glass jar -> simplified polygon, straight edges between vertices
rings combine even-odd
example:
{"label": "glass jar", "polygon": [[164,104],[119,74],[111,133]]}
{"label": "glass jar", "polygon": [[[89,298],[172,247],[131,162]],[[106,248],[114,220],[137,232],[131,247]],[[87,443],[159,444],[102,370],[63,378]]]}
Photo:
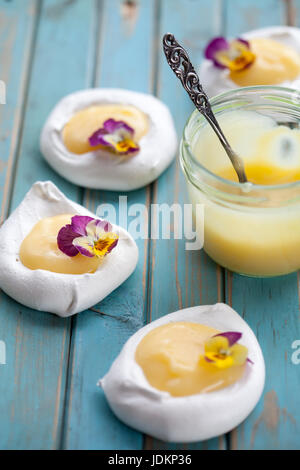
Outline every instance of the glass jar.
{"label": "glass jar", "polygon": [[[189,197],[195,211],[195,204],[204,204],[204,249],[210,257],[222,266],[238,273],[250,276],[267,277],[286,274],[300,269],[300,181],[278,185],[255,185],[248,183],[244,185],[224,179],[206,168],[201,162],[201,154],[196,157],[193,151],[202,131],[207,124],[204,118],[195,110],[187,121],[180,147],[180,157],[181,165],[187,181]],[[236,89],[217,96],[210,101],[216,117],[224,113],[231,113],[242,110],[254,111],[276,120],[278,124],[296,128],[300,128],[300,95],[298,91],[281,87],[265,86],[258,86]],[[202,227],[195,227],[200,233]]]}

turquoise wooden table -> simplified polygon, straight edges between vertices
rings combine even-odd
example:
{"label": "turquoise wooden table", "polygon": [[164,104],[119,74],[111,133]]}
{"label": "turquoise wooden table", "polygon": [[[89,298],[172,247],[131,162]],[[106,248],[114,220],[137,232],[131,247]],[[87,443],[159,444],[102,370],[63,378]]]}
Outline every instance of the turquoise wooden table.
{"label": "turquoise wooden table", "polygon": [[[300,449],[300,365],[292,363],[293,342],[300,339],[299,290],[299,276],[295,274],[280,278],[263,280],[240,277],[224,270],[211,261],[203,252],[184,251],[184,240],[138,240],[140,255],[138,268],[128,281],[98,305],[72,318],[62,319],[50,314],[30,310],[0,292],[0,340],[6,351],[6,364],[0,364],[0,449]],[[60,98],[73,91],[88,87],[121,87],[155,94],[169,106],[175,119],[179,136],[191,109],[190,102],[166,64],[161,50],[161,36],[171,30],[188,49],[194,63],[201,63],[205,43],[213,36],[222,34],[237,36],[244,31],[263,26],[279,24],[300,25],[300,0],[144,0],[136,1],[106,0],[0,0],[0,79],[6,83],[6,104],[0,104],[0,186],[1,218],[2,222],[20,202],[31,185],[38,180],[52,180],[66,195],[93,210],[101,203],[108,202],[117,205],[119,193],[85,190],[67,182],[50,169],[39,153],[39,133],[48,113]],[[256,408],[244,423],[228,435],[196,444],[174,445],[158,441],[126,427],[113,416],[96,382],[107,370],[129,336],[147,322],[184,307],[218,302],[223,300],[237,310],[254,330],[261,344],[266,360],[267,374],[264,395]],[[160,203],[187,202],[183,177],[177,160],[154,184],[129,194],[128,203]]]}

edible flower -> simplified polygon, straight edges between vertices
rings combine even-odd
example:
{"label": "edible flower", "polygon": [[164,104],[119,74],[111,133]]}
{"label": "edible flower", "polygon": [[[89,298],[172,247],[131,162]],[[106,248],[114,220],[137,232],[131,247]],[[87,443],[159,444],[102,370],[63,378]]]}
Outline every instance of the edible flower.
{"label": "edible flower", "polygon": [[68,224],[60,229],[57,238],[57,244],[59,249],[68,256],[73,257],[80,253],[85,256],[90,257],[97,257],[102,258],[112,251],[116,246],[118,242],[118,235],[112,231],[112,226],[108,221],[96,219],[88,216],[83,216],[77,215],[72,217],[71,224]]}
{"label": "edible flower", "polygon": [[128,125],[123,121],[117,121],[111,118],[107,120],[103,123],[103,127],[94,132],[89,138],[89,142],[92,147],[100,145],[105,148],[117,154],[122,155],[126,155],[138,152],[140,148],[138,144],[133,140],[134,133],[134,129]]}
{"label": "edible flower", "polygon": [[247,358],[248,353],[248,349],[244,346],[236,343],[242,338],[242,333],[229,331],[229,332],[220,333],[208,339],[205,343],[205,352],[204,359],[208,362],[220,369],[225,369],[234,366],[242,365],[247,361],[252,363],[252,361]]}
{"label": "edible flower", "polygon": [[212,60],[215,66],[219,68],[227,68],[231,71],[242,71],[253,63],[256,57],[250,48],[250,43],[246,40],[239,38],[233,40],[229,42],[225,37],[216,37],[208,44],[205,50],[205,57],[210,60]]}

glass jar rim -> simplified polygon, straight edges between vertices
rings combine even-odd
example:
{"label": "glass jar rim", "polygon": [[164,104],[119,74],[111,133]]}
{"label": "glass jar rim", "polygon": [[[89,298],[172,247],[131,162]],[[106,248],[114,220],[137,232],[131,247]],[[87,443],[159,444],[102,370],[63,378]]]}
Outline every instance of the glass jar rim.
{"label": "glass jar rim", "polygon": [[[268,92],[268,93],[277,92],[277,98],[279,93],[283,99],[294,99],[290,104],[290,107],[294,106],[298,108],[298,112],[300,113],[300,91],[296,89],[281,86],[263,85],[256,85],[258,86],[240,87],[221,93],[210,99],[210,103],[212,108],[217,105],[228,103],[230,103],[230,98],[234,98],[237,94],[241,95],[256,92]],[[241,183],[228,180],[214,173],[208,169],[197,159],[192,150],[192,145],[188,135],[189,127],[196,118],[203,117],[196,108],[190,115],[184,127],[181,144],[184,144],[185,148],[189,154],[189,158],[199,171],[202,172],[208,176],[214,181],[222,183],[223,187],[242,189],[246,185],[250,186],[249,183]],[[250,184],[251,186],[245,192],[245,196],[251,194],[251,187],[256,190],[270,192],[298,188],[300,187],[300,180],[295,182],[272,185],[268,185]],[[297,99],[298,103],[294,100]],[[205,121],[204,116],[203,119]]]}

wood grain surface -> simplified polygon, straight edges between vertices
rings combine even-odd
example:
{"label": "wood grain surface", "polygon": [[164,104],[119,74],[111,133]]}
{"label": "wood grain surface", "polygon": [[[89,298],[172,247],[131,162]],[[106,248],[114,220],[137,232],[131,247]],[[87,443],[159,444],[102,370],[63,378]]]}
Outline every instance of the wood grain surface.
{"label": "wood grain surface", "polygon": [[[137,240],[140,256],[136,271],[125,283],[98,305],[72,318],[62,319],[50,314],[27,309],[0,291],[0,340],[5,342],[7,363],[0,366],[0,449],[294,449],[300,449],[299,427],[300,423],[299,391],[300,387],[300,366],[293,365],[291,359],[293,341],[300,338],[299,317],[299,276],[295,274],[281,278],[262,280],[234,275],[217,266],[204,252],[185,251],[185,240]],[[193,107],[165,62],[161,46],[162,35],[170,30],[186,46],[194,63],[200,64],[206,42],[215,35],[237,36],[250,29],[277,24],[300,25],[300,0],[131,0],[0,0],[0,79],[6,83],[6,104],[0,104],[0,184],[1,222],[19,204],[33,183],[38,180],[51,180],[69,197],[95,212],[100,204],[110,203],[119,210],[119,196],[127,196],[127,205],[142,204],[148,209],[152,203],[188,203],[184,179],[177,159],[157,181],[145,188],[125,194],[88,190],[72,185],[55,173],[44,161],[39,150],[39,134],[48,114],[60,98],[73,91],[89,87],[118,87],[155,94],[168,105],[174,117],[179,137]],[[127,427],[114,417],[96,383],[107,370],[129,336],[146,323],[179,308],[225,301],[239,312],[257,334],[266,359],[267,375],[264,395],[256,408],[246,421],[228,435],[205,442],[181,445],[161,442]],[[145,212],[145,231],[149,232],[161,222],[154,216],[148,220]]]}

